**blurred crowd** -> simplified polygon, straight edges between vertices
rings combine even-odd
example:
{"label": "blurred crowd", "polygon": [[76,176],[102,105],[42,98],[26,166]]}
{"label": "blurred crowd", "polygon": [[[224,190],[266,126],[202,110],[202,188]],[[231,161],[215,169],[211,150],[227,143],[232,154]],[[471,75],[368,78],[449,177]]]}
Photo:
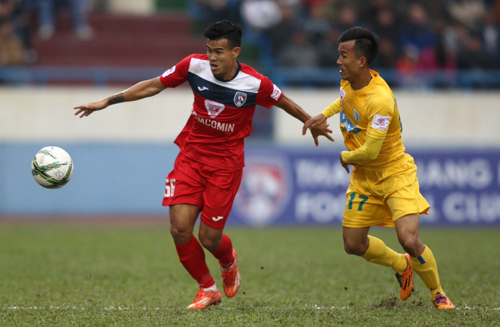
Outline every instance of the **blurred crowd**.
{"label": "blurred crowd", "polygon": [[335,66],[338,55],[338,36],[346,29],[353,26],[361,26],[370,29],[380,36],[380,52],[372,67],[395,69],[401,72],[408,72],[413,70],[500,69],[500,0],[400,0],[396,1],[384,0],[193,0],[196,16],[207,24],[220,19],[228,19],[239,22],[244,27],[246,36],[257,42],[269,52],[273,64],[285,67],[313,68]]}
{"label": "blurred crowd", "polygon": [[[258,45],[262,54],[261,60],[267,60],[269,64],[283,67],[306,68],[331,67],[336,66],[338,37],[346,29],[353,26],[363,26],[376,32],[380,38],[380,52],[372,67],[394,69],[400,72],[467,69],[500,69],[500,0],[276,0],[185,0],[194,16],[205,26],[220,19],[228,19],[240,23],[245,29],[244,37],[246,41]],[[86,17],[90,4],[94,5],[101,0],[0,0],[0,66],[33,63],[38,59],[32,40],[32,30],[40,41],[50,40],[56,30],[56,15],[64,10],[71,16],[76,37],[81,40],[90,40],[94,35]]]}
{"label": "blurred crowd", "polygon": [[42,41],[49,40],[54,35],[56,28],[56,15],[63,11],[68,11],[72,19],[76,37],[81,40],[90,40],[93,36],[93,32],[87,20],[87,16],[90,0],[0,0],[0,66],[26,64],[31,64],[37,62],[37,54],[33,45],[31,32],[34,26],[38,36]]}

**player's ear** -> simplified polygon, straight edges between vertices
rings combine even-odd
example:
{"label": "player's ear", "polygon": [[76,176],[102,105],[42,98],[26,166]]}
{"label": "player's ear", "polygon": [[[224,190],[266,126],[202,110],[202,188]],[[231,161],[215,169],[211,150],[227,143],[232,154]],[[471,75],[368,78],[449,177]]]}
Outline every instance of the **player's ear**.
{"label": "player's ear", "polygon": [[234,47],[232,51],[233,53],[233,58],[235,59],[239,56],[241,52],[241,48],[239,47]]}
{"label": "player's ear", "polygon": [[363,68],[367,66],[368,63],[366,57],[362,56],[358,59],[359,61],[359,68]]}

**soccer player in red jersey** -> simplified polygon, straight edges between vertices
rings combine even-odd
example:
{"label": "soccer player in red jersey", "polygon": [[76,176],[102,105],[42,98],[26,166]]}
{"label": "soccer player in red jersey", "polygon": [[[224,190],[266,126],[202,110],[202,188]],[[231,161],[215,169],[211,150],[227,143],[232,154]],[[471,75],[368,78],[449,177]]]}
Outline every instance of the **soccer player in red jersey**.
{"label": "soccer player in red jersey", "polygon": [[[194,94],[192,113],[186,125],[175,141],[180,150],[173,169],[167,177],[163,206],[170,206],[171,233],[181,262],[190,275],[198,282],[200,288],[192,304],[186,309],[204,309],[221,301],[221,296],[206,264],[203,246],[219,261],[222,273],[224,294],[229,297],[235,296],[240,286],[240,276],[237,263],[237,256],[230,238],[223,231],[241,180],[244,163],[244,138],[250,134],[255,106],[260,105],[267,108],[276,106],[303,122],[311,118],[302,108],[289,98],[267,78],[248,66],[237,61],[241,48],[242,27],[227,21],[220,21],[208,27],[205,31],[207,54],[190,55],[158,77],[140,82],[124,91],[104,99],[75,107],[77,116],[85,117],[112,104],[136,100],[155,95],[167,88],[173,88],[187,81]],[[322,135],[333,141],[326,123],[310,130],[317,146],[318,136]],[[195,223],[201,212],[199,241],[193,234]]]}

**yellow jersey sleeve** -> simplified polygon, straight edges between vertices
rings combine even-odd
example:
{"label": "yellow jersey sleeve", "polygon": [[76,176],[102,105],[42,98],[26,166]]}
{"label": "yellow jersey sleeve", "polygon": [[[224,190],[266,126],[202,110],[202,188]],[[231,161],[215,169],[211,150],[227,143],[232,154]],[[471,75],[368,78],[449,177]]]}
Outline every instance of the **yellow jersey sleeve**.
{"label": "yellow jersey sleeve", "polygon": [[326,118],[329,118],[336,114],[341,112],[342,110],[341,104],[340,102],[340,98],[338,98],[338,99],[327,107],[322,113]]}
{"label": "yellow jersey sleeve", "polygon": [[368,107],[368,124],[366,132],[366,135],[372,138],[385,140],[389,127],[394,115],[395,103],[393,98],[385,94],[381,94],[381,95],[373,97],[371,102]]}
{"label": "yellow jersey sleeve", "polygon": [[378,156],[382,147],[384,140],[382,139],[377,139],[367,136],[365,144],[355,150],[342,152],[342,161],[349,164],[359,163],[371,161],[375,160]]}

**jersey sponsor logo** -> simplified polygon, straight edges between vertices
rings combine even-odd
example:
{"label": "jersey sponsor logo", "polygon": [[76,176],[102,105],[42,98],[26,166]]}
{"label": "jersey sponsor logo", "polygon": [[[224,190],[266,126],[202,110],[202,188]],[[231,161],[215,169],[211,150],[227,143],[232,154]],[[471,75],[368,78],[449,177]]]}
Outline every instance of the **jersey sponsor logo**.
{"label": "jersey sponsor logo", "polygon": [[344,91],[341,87],[340,89],[340,99],[341,105],[343,105],[343,101],[346,95],[345,89]]}
{"label": "jersey sponsor logo", "polygon": [[224,123],[218,122],[215,120],[204,118],[198,116],[195,111],[191,111],[197,121],[202,124],[204,125],[212,128],[219,131],[231,133],[234,132],[235,124]]}
{"label": "jersey sponsor logo", "polygon": [[242,92],[236,92],[234,98],[234,102],[237,107],[241,107],[246,101],[247,97],[247,94]]}
{"label": "jersey sponsor logo", "polygon": [[169,69],[163,73],[162,77],[166,77],[170,75],[175,72],[176,68],[176,66],[173,66],[173,67]]}
{"label": "jersey sponsor logo", "polygon": [[225,108],[225,105],[221,103],[214,101],[206,99],[205,102],[205,106],[210,117],[213,118],[217,117]]}
{"label": "jersey sponsor logo", "polygon": [[278,101],[280,96],[281,96],[282,92],[277,86],[273,84],[273,91],[271,95],[271,99],[272,98],[276,101]]}
{"label": "jersey sponsor logo", "polygon": [[263,153],[253,156],[247,155],[241,183],[240,187],[235,199],[233,212],[240,218],[253,226],[267,226],[274,222],[286,209],[290,205],[290,201],[293,190],[292,175],[288,158],[274,152],[270,153]]}
{"label": "jersey sponsor logo", "polygon": [[344,128],[347,133],[350,132],[355,133],[353,134],[358,134],[361,130],[348,119],[346,115],[344,110],[343,110],[340,115],[340,119],[341,129],[344,133]]}
{"label": "jersey sponsor logo", "polygon": [[216,217],[212,217],[213,222],[214,221],[218,221],[224,219],[224,217],[223,216],[220,216]]}
{"label": "jersey sponsor logo", "polygon": [[205,86],[202,87],[198,86],[198,90],[201,91],[209,90],[209,88]]}
{"label": "jersey sponsor logo", "polygon": [[372,128],[379,130],[387,130],[387,129],[389,125],[390,117],[388,116],[384,116],[377,114],[375,114],[373,118],[372,124]]}

